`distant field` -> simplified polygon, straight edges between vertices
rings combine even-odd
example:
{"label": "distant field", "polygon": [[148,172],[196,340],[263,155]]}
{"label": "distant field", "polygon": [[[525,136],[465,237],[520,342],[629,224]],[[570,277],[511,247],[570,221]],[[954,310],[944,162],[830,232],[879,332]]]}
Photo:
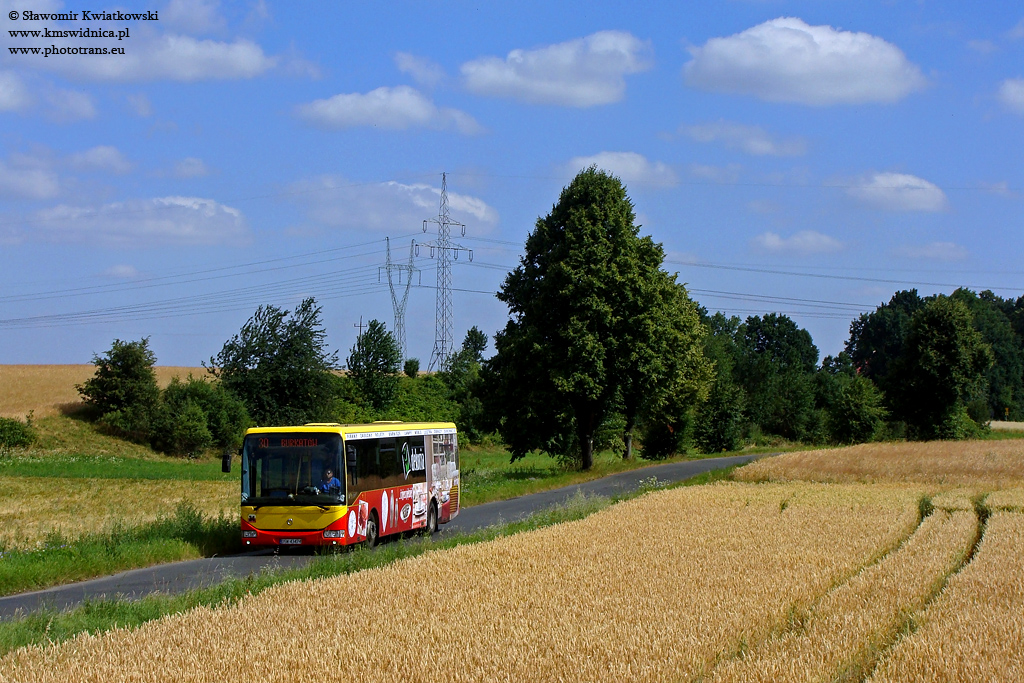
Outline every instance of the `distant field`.
{"label": "distant field", "polygon": [[[80,403],[80,397],[74,386],[93,376],[96,366],[90,365],[0,365],[0,416],[24,418],[29,411],[34,411],[35,416],[40,417],[57,414],[63,411],[72,410]],[[192,367],[159,366],[155,368],[158,382],[162,387],[170,383],[173,377],[185,378],[190,372],[198,377],[206,374],[205,367]]]}
{"label": "distant field", "polygon": [[998,421],[992,421],[988,424],[993,431],[1024,431],[1024,422]]}

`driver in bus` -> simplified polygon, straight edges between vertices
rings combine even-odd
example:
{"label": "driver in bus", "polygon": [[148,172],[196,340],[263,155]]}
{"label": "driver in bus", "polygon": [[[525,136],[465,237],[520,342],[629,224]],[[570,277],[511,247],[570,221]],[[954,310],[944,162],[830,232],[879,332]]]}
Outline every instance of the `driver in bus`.
{"label": "driver in bus", "polygon": [[332,468],[325,468],[323,475],[323,479],[320,484],[320,488],[323,493],[340,493],[341,489],[341,481],[335,477]]}

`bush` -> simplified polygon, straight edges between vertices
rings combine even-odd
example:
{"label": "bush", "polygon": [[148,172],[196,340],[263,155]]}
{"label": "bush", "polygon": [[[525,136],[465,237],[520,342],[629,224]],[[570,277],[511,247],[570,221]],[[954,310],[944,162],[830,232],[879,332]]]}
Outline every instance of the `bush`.
{"label": "bush", "polygon": [[887,412],[883,406],[883,396],[869,379],[861,376],[837,375],[836,390],[825,408],[825,425],[829,440],[835,443],[846,444],[866,442],[875,439],[882,429]]}
{"label": "bush", "polygon": [[149,338],[144,338],[135,342],[126,342],[115,339],[110,350],[102,356],[94,355],[92,362],[96,367],[95,375],[76,387],[85,402],[100,416],[119,411],[130,411],[120,421],[126,424],[134,424],[141,419],[141,415],[149,412],[156,407],[160,393],[153,367],[156,361],[155,356],[148,346]]}
{"label": "bush", "polygon": [[163,393],[160,410],[152,431],[152,444],[155,449],[174,454],[194,454],[212,445],[225,449],[235,449],[240,445],[243,432],[251,422],[243,404],[220,384],[194,378],[190,375],[184,383],[175,378]]}
{"label": "bush", "polygon": [[414,358],[410,358],[405,360],[403,368],[403,372],[407,377],[415,379],[418,375],[420,367],[420,363],[419,359]]}
{"label": "bush", "polygon": [[30,445],[34,442],[36,436],[34,431],[30,424],[22,422],[16,419],[0,417],[0,447],[4,448],[11,447],[24,447]]}

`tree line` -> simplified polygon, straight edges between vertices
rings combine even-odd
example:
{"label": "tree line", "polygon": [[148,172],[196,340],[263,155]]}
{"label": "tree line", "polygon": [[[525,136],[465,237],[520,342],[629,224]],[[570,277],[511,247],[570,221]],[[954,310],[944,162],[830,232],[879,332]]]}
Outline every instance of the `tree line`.
{"label": "tree line", "polygon": [[328,350],[320,308],[309,298],[291,311],[265,305],[206,363],[209,377],[175,381],[162,392],[157,388],[147,341],[115,342],[109,353],[94,358],[98,373],[79,390],[105,428],[171,453],[194,453],[211,446],[234,448],[245,426],[330,421],[453,420],[468,440],[500,439],[514,460],[539,449],[574,467],[589,469],[596,451],[612,448],[629,457],[661,458],[691,448],[708,454],[779,439],[819,444],[848,444],[877,439],[965,438],[978,435],[991,418],[1024,420],[1024,297],[1013,300],[961,288],[952,294],[922,297],[914,290],[896,292],[889,302],[853,320],[844,352],[821,359],[810,334],[786,315],[774,313],[742,319],[706,311],[664,267],[663,247],[640,233],[632,204],[620,180],[592,166],[578,174],[528,236],[520,264],[507,276],[497,296],[509,308],[509,321],[494,337],[494,355],[485,359],[489,337],[474,326],[446,368],[436,373],[420,373],[417,359],[404,360],[386,325],[375,320],[360,335],[338,373],[339,355]]}

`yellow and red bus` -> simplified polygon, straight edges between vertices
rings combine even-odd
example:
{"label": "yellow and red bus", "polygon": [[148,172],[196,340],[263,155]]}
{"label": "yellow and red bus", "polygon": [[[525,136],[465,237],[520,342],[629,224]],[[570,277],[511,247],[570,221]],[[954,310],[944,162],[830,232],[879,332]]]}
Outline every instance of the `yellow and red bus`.
{"label": "yellow and red bus", "polygon": [[[241,532],[246,546],[336,546],[363,543],[373,547],[381,537],[417,530],[432,533],[458,514],[460,484],[458,439],[454,423],[418,423],[378,422],[359,425],[312,423],[299,426],[250,428],[246,431],[241,454]],[[230,470],[230,460],[225,460],[225,470]]]}

